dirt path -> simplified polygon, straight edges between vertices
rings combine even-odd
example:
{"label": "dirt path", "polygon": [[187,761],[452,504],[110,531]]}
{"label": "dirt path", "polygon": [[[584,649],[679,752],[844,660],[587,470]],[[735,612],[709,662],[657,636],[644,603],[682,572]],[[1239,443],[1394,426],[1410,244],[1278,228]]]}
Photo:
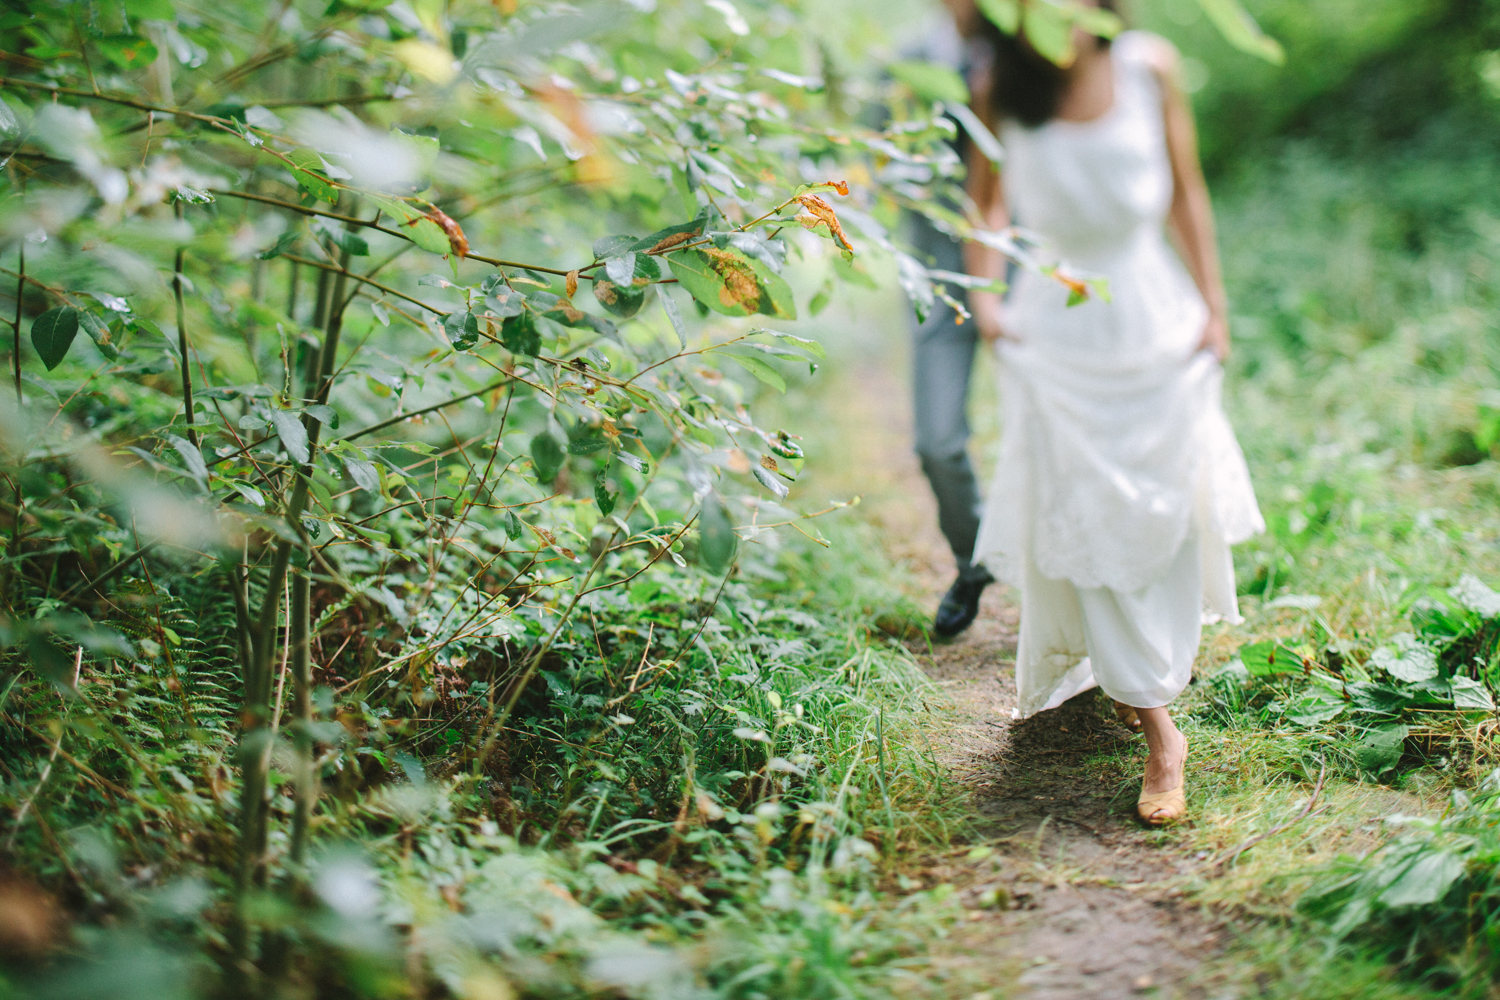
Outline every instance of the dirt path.
{"label": "dirt path", "polygon": [[[962,886],[970,918],[945,942],[939,961],[963,979],[996,986],[1008,996],[1046,1000],[1137,996],[1194,997],[1206,995],[1187,983],[1190,973],[1217,951],[1218,931],[1198,910],[1176,902],[1175,882],[1193,861],[1174,849],[1170,836],[1146,831],[1132,817],[1145,755],[1144,742],[1113,721],[1105,698],[1090,691],[1058,709],[1020,722],[1010,720],[1015,698],[1013,663],[1019,612],[1015,593],[998,584],[986,591],[979,620],[955,642],[929,647],[923,640],[911,644],[912,651],[957,707],[957,724],[946,745],[947,764],[974,793],[994,855],[940,864],[929,872],[931,880]],[[852,373],[850,391],[840,394],[855,468],[881,471],[878,482],[868,482],[866,515],[879,527],[893,554],[909,566],[918,592],[913,595],[932,608],[954,575],[953,560],[936,526],[935,505],[910,448],[909,415],[901,404],[908,394],[886,369],[872,365]]]}

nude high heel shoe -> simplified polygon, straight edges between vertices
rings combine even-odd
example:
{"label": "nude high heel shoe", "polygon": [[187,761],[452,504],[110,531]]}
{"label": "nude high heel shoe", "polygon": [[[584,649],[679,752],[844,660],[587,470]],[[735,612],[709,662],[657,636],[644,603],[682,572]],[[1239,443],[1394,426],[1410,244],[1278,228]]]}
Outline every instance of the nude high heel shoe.
{"label": "nude high heel shoe", "polygon": [[[1142,821],[1151,827],[1163,827],[1180,822],[1186,818],[1185,777],[1183,781],[1173,788],[1163,792],[1148,794],[1143,791],[1138,799],[1137,812]],[[1184,744],[1184,759],[1187,754],[1187,744],[1185,739]]]}
{"label": "nude high heel shoe", "polygon": [[1134,733],[1142,732],[1142,723],[1135,709],[1131,706],[1119,701],[1113,701],[1115,715],[1119,722]]}

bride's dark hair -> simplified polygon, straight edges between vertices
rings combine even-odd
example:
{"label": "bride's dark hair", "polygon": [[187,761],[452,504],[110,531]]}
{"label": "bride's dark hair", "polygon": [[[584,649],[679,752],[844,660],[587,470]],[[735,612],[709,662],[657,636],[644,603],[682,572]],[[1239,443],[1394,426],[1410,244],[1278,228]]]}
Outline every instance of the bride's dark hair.
{"label": "bride's dark hair", "polygon": [[[1067,80],[1067,71],[1038,53],[1021,33],[1007,34],[988,19],[983,19],[983,33],[993,50],[992,78],[993,83],[989,97],[990,109],[996,123],[1011,117],[1026,127],[1040,126],[1055,117]],[[1117,13],[1116,0],[1100,0],[1100,8]],[[1108,47],[1110,39],[1100,37],[1099,44]]]}

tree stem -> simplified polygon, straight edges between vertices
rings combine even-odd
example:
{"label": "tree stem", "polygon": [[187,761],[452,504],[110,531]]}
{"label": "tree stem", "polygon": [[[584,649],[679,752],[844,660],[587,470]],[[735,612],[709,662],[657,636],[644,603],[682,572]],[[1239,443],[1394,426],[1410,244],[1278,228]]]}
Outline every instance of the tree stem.
{"label": "tree stem", "polygon": [[19,256],[15,311],[13,323],[14,331],[13,369],[17,406],[21,406],[23,402],[21,363],[21,335],[22,301],[25,285],[25,243],[24,239],[19,242]]}
{"label": "tree stem", "polygon": [[[267,742],[271,738],[269,701],[277,640],[280,594],[286,583],[294,543],[284,539],[277,544],[266,583],[266,593],[252,635],[252,661],[245,673],[245,705],[240,750],[243,771],[240,826],[241,854],[238,885],[242,898],[251,886],[264,882],[268,825],[267,794],[269,762]],[[293,490],[284,515],[293,532],[302,534],[300,520],[308,501],[309,485],[322,422],[304,414],[303,421],[308,440],[308,461],[295,470]],[[328,317],[326,332],[316,367],[316,402],[327,403],[342,329],[343,309],[333,310]],[[334,282],[333,301],[342,303],[347,277],[340,272]],[[299,796],[298,811],[305,805],[309,819],[316,787]],[[234,945],[241,958],[248,954],[248,933],[239,933]],[[290,614],[296,629],[298,595],[294,586]],[[342,253],[342,268],[347,269],[350,254]],[[298,575],[305,582],[305,571]]]}
{"label": "tree stem", "polygon": [[291,604],[291,669],[294,691],[294,720],[292,726],[296,755],[294,779],[295,802],[290,847],[290,860],[294,866],[300,866],[305,858],[310,818],[318,794],[317,781],[313,760],[314,744],[312,736],[313,711],[311,691],[310,633],[310,581],[305,560],[292,581]]}
{"label": "tree stem", "polygon": [[[180,247],[176,250],[173,284],[175,303],[175,313],[182,370],[182,386],[188,438],[194,447],[198,447],[199,441],[194,425],[194,413],[188,342],[185,326],[184,297],[182,279],[184,256],[184,248]],[[180,200],[175,203],[175,213],[178,220],[183,220],[183,206]]]}

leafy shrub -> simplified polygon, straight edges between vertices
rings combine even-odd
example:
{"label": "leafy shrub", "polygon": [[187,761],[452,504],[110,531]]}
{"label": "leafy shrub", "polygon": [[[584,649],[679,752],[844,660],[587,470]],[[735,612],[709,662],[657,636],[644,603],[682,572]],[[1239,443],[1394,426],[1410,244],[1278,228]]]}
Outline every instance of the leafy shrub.
{"label": "leafy shrub", "polygon": [[1341,857],[1304,896],[1299,907],[1308,915],[1326,923],[1332,937],[1354,939],[1378,947],[1385,956],[1411,972],[1450,983],[1500,978],[1497,876],[1500,871],[1500,774],[1497,770],[1472,795],[1455,790],[1449,808],[1436,820],[1398,815],[1385,821],[1399,832],[1394,839],[1362,859]]}

